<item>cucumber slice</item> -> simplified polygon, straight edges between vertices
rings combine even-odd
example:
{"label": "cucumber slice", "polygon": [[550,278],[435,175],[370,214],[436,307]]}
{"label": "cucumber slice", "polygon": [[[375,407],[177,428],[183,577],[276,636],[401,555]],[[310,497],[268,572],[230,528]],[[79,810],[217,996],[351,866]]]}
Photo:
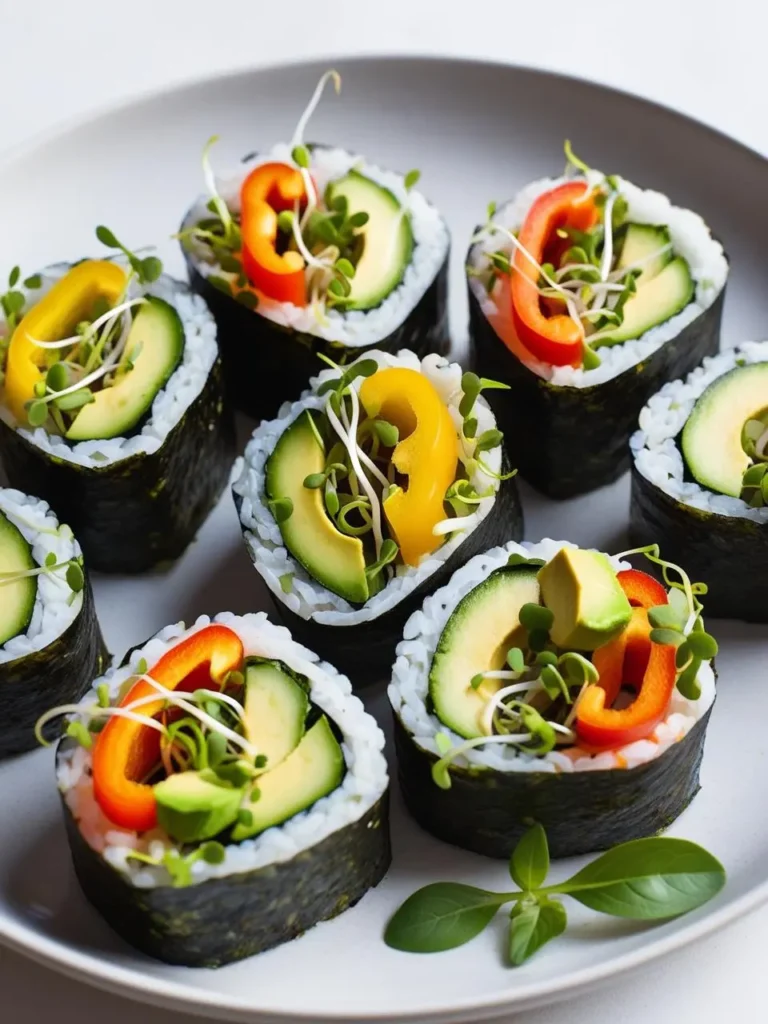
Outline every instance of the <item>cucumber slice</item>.
{"label": "cucumber slice", "polygon": [[676,256],[654,277],[645,283],[639,284],[637,292],[631,296],[624,307],[624,320],[610,334],[599,337],[593,344],[594,348],[604,347],[639,338],[653,327],[662,324],[683,310],[692,300],[694,293],[694,285],[688,264],[682,256]]}
{"label": "cucumber slice", "polygon": [[274,769],[297,747],[305,732],[305,721],[310,706],[306,691],[277,663],[270,661],[249,663],[246,668],[244,708],[246,736],[255,746],[259,754],[266,757],[266,772]]}
{"label": "cucumber slice", "polygon": [[670,245],[670,233],[666,226],[661,226],[630,223],[626,229],[620,256],[616,266],[620,269],[637,265],[641,272],[637,279],[638,285],[655,277],[674,257]]}

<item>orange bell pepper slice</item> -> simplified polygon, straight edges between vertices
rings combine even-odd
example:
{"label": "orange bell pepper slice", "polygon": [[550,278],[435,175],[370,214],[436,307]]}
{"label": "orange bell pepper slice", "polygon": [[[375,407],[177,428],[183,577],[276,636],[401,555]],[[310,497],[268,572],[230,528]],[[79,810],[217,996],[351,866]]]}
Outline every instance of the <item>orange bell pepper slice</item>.
{"label": "orange bell pepper slice", "polygon": [[267,296],[281,302],[288,302],[298,306],[306,306],[305,262],[300,253],[292,250],[279,254],[275,248],[278,232],[278,212],[293,208],[296,201],[302,202],[306,195],[304,180],[299,170],[283,163],[273,162],[258,166],[247,176],[241,187],[241,227],[243,267],[252,284]]}
{"label": "orange bell pepper slice", "polygon": [[[539,273],[537,268],[522,252],[517,251],[512,265],[511,278],[512,317],[518,339],[536,358],[551,365],[582,365],[585,330],[569,316],[561,313],[548,317],[543,310],[538,288]],[[533,203],[518,235],[518,240],[540,266],[545,261],[553,243],[557,244],[556,230],[570,227],[582,231],[589,230],[599,220],[599,212],[591,192],[582,180],[565,183],[543,194]]]}
{"label": "orange bell pepper slice", "polygon": [[[107,818],[119,827],[139,832],[151,829],[157,824],[156,803],[152,786],[143,781],[159,761],[160,734],[156,729],[125,718],[113,717],[98,735],[93,748],[92,769],[95,799]],[[244,655],[242,642],[234,631],[222,625],[210,625],[193,634],[166,653],[148,673],[151,678],[168,689],[190,692],[200,687],[223,687],[228,674],[242,666]],[[141,698],[152,696],[157,691],[143,678],[135,684],[121,702],[121,708]],[[138,708],[136,713],[151,719],[163,710],[164,699],[159,696],[157,701]]]}
{"label": "orange bell pepper slice", "polygon": [[398,427],[400,439],[393,450],[392,461],[398,473],[408,475],[407,490],[399,489],[384,501],[384,511],[406,565],[417,565],[422,557],[437,549],[445,538],[433,535],[434,526],[446,517],[444,502],[447,489],[455,481],[458,459],[458,442],[456,429],[445,404],[432,383],[420,372],[405,368],[388,368],[377,372],[364,380],[360,390],[360,401],[370,417],[379,416]]}
{"label": "orange bell pepper slice", "polygon": [[[651,627],[646,609],[669,602],[663,586],[647,574],[634,570],[627,570],[616,575],[633,607],[632,618],[627,628],[614,640],[593,652],[593,662],[600,676],[599,681],[585,691],[578,705],[576,731],[581,741],[596,749],[616,748],[649,736],[666,714],[676,683],[676,650],[674,646],[654,643],[650,638]],[[635,700],[626,708],[618,710],[611,707],[624,685],[637,690]]]}

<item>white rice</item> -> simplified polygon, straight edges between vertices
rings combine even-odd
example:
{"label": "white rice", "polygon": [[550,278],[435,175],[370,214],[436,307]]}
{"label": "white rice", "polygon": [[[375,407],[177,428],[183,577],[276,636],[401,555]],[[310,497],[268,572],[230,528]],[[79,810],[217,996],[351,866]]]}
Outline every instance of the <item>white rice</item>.
{"label": "white rice", "polygon": [[739,498],[716,493],[684,479],[684,460],[676,440],[688,419],[697,400],[715,380],[739,365],[768,362],[768,341],[744,343],[738,347],[707,358],[686,379],[669,382],[643,406],[639,419],[639,430],[632,436],[630,443],[637,470],[651,483],[676,500],[693,508],[721,515],[747,518],[759,523],[768,523],[768,507],[753,508]]}
{"label": "white rice", "polygon": [[[281,826],[271,828],[254,838],[226,847],[226,858],[220,865],[199,861],[192,866],[193,883],[233,875],[289,860],[341,829],[363,817],[384,794],[388,785],[383,733],[353,692],[349,680],[313,653],[292,640],[288,629],[272,624],[263,613],[238,616],[224,612],[213,619],[202,615],[189,630],[181,623],[164,628],[139,650],[132,652],[129,666],[109,670],[83,699],[83,704],[94,704],[98,684],[106,683],[114,699],[124,681],[135,672],[142,657],[150,667],[178,642],[213,622],[230,626],[242,639],[246,655],[278,659],[309,680],[311,701],[341,730],[346,773],[339,788]],[[141,835],[119,829],[105,817],[95,800],[91,774],[91,753],[78,745],[57,759],[57,784],[87,843],[137,887],[148,888],[169,883],[167,870],[129,859],[130,851],[138,851],[158,859],[179,847],[159,828]]]}
{"label": "white rice", "polygon": [[[377,618],[400,602],[443,564],[490,513],[495,501],[499,483],[478,468],[470,481],[480,493],[493,486],[495,492],[475,506],[477,517],[475,525],[462,532],[450,535],[448,541],[416,566],[400,566],[388,584],[361,608],[356,608],[312,578],[284,547],[280,531],[265,501],[265,465],[278,439],[304,409],[321,409],[326,400],[312,392],[322,382],[337,374],[329,368],[310,381],[310,387],[297,402],[284,404],[277,419],[263,422],[254,432],[242,459],[235,463],[233,489],[243,499],[240,513],[245,539],[256,568],[273,594],[293,612],[305,619],[336,626],[354,625]],[[383,367],[401,366],[420,371],[434,384],[459,429],[463,420],[458,409],[462,395],[461,387],[462,367],[433,353],[421,360],[409,350],[402,350],[395,356],[375,350],[364,355]],[[482,396],[477,401],[474,411],[478,421],[477,435],[496,427],[496,420]],[[483,453],[484,462],[497,474],[501,469],[502,447]],[[292,576],[290,593],[284,593],[279,579],[286,575]],[[359,377],[354,385],[359,390],[363,381]]]}
{"label": "white rice", "polygon": [[[83,605],[83,593],[78,593],[71,602],[72,592],[65,579],[65,572],[60,570],[55,573],[42,573],[36,577],[37,593],[32,617],[26,632],[9,639],[0,649],[0,665],[44,649],[64,633],[75,620]],[[0,512],[15,526],[30,545],[34,561],[39,565],[43,565],[47,556],[52,553],[58,562],[66,562],[80,555],[81,551],[68,526],[60,524],[47,503],[12,489],[0,489]],[[0,602],[3,589],[0,585]]]}
{"label": "white rice", "polygon": [[[310,306],[298,307],[290,303],[281,303],[259,293],[258,313],[275,323],[328,340],[341,342],[350,347],[366,346],[380,342],[400,326],[416,306],[438,273],[448,254],[450,238],[447,226],[436,208],[418,191],[405,189],[403,176],[369,163],[361,156],[336,148],[317,147],[312,152],[311,173],[321,196],[329,183],[344,176],[353,168],[392,192],[400,203],[407,206],[412,228],[414,245],[411,259],[400,285],[372,310],[351,310],[343,312],[329,308],[321,319]],[[216,181],[220,192],[233,214],[240,212],[240,188],[244,179],[254,168],[271,161],[292,163],[290,146],[281,142],[265,154],[260,154]],[[204,257],[211,254],[198,246],[193,251],[196,269],[205,277],[213,275],[234,280],[234,276],[223,271],[219,264],[207,262]],[[187,228],[211,215],[206,205],[211,197],[204,195],[197,198],[182,227]]]}
{"label": "white rice", "polygon": [[[19,434],[42,451],[69,463],[90,468],[105,468],[137,454],[152,454],[161,448],[169,434],[178,424],[189,407],[203,390],[218,353],[215,322],[203,300],[189,290],[187,285],[163,274],[157,281],[145,289],[146,293],[164,300],[174,306],[180,317],[185,330],[185,343],[181,362],[165,386],[155,397],[150,416],[138,435],[128,438],[84,441],[73,444],[59,436],[47,433],[44,429],[18,426],[9,410],[0,403],[0,416],[8,425],[17,429]],[[43,283],[41,289],[24,291],[33,305],[41,300],[70,268],[68,264],[57,264],[42,272]],[[0,324],[0,334],[4,325]]]}
{"label": "white rice", "polygon": [[[524,362],[533,371],[556,385],[586,387],[604,383],[641,362],[678,334],[713,304],[725,285],[728,273],[728,263],[721,245],[712,236],[704,220],[695,212],[675,206],[661,193],[640,188],[618,177],[620,191],[628,203],[627,220],[637,223],[668,226],[674,251],[687,260],[696,287],[693,301],[681,312],[636,339],[621,344],[598,348],[601,366],[588,370],[566,366],[550,366],[531,357]],[[519,230],[533,202],[542,194],[569,180],[561,177],[543,179],[530,183],[512,200],[495,211],[494,222],[513,231]],[[511,253],[512,243],[498,232],[485,233],[470,251],[468,263],[474,269],[484,268],[488,253],[499,250]],[[499,315],[499,309],[479,278],[469,275],[469,284],[488,318]],[[594,170],[588,180],[595,185],[604,175]]]}
{"label": "white rice", "polygon": [[[443,732],[456,746],[465,741],[427,710],[428,680],[432,659],[444,627],[460,600],[486,578],[492,570],[505,566],[511,553],[549,560],[562,548],[576,546],[565,542],[546,539],[535,545],[511,543],[475,557],[453,575],[448,584],[426,600],[421,610],[415,612],[405,626],[403,640],[398,644],[392,678],[388,691],[391,704],[415,743],[424,750],[440,755],[434,736]],[[552,773],[635,767],[657,758],[687,734],[711,707],[715,696],[715,676],[709,663],[704,663],[698,675],[702,695],[695,701],[686,700],[676,689],[668,713],[649,739],[634,742],[616,750],[579,756],[575,747],[573,757],[569,757],[559,748],[539,758],[505,744],[489,744],[486,749],[474,748],[455,761],[459,765],[474,765],[506,772],[539,772]],[[611,557],[611,563],[617,571],[629,566]]]}

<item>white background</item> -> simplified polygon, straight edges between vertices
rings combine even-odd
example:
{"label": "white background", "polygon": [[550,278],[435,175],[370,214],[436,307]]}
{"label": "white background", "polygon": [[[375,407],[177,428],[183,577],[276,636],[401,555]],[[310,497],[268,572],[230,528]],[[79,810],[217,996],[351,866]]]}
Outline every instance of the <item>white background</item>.
{"label": "white background", "polygon": [[[309,56],[394,52],[458,54],[549,68],[600,81],[677,108],[731,135],[764,154],[768,153],[768,111],[765,99],[765,7],[762,0],[500,0],[315,0],[223,0],[36,0],[0,0],[0,149],[9,149],[50,127],[116,101],[200,75]],[[526,1024],[592,1024],[597,1020],[634,1024],[648,1021],[708,1024],[743,1017],[758,1024],[768,1017],[762,996],[768,912],[765,908],[727,931],[600,992],[551,1009],[525,1013]],[[42,1021],[50,1016],[58,1024],[134,1024],[180,1024],[189,1017],[138,1006],[69,981],[0,948],[0,1020]]]}

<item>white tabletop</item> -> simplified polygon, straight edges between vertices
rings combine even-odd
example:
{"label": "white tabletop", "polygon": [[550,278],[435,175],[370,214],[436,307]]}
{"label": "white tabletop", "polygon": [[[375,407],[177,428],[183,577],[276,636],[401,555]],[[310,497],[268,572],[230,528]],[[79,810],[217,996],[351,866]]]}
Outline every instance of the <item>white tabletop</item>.
{"label": "white tabletop", "polygon": [[[677,108],[733,136],[762,153],[768,153],[768,120],[765,116],[764,53],[766,10],[758,0],[645,0],[641,4],[618,0],[473,0],[324,0],[284,0],[270,5],[264,0],[133,0],[123,5],[96,0],[0,0],[0,93],[3,97],[0,148],[9,148],[61,122],[123,98],[195,77],[252,65],[313,56],[405,52],[483,57],[557,70],[603,82]],[[623,1024],[645,1024],[650,1011],[659,1019],[708,1024],[755,1014],[763,985],[763,951],[768,940],[768,909],[763,909],[728,930],[608,988],[556,1008],[526,1013],[526,1024],[589,1024],[604,1018]],[[42,1021],[51,1016],[59,1024],[135,1024],[181,1024],[190,1017],[144,1008],[65,979],[0,947],[0,1019]]]}

